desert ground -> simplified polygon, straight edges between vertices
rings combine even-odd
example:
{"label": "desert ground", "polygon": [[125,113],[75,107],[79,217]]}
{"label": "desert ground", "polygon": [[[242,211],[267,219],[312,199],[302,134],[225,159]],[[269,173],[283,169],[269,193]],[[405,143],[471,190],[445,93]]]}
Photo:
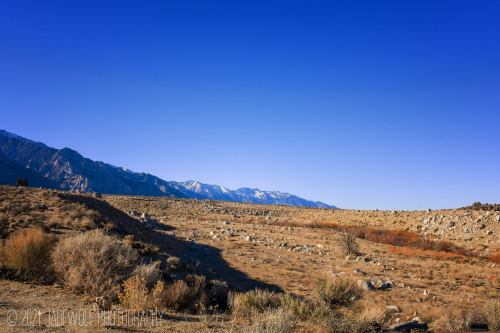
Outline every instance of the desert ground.
{"label": "desert ground", "polygon": [[[243,293],[258,289],[277,295],[288,293],[306,301],[317,302],[316,281],[321,278],[350,280],[362,291],[358,299],[348,307],[331,310],[343,314],[355,314],[379,324],[378,331],[389,331],[399,324],[414,320],[428,324],[431,331],[459,331],[472,322],[487,322],[483,308],[500,297],[500,265],[498,253],[500,249],[500,213],[498,206],[478,205],[448,210],[402,211],[370,211],[262,205],[204,200],[71,193],[40,189],[0,186],[0,222],[3,242],[21,230],[39,228],[59,240],[96,229],[101,229],[134,248],[143,262],[157,262],[166,282],[185,279],[190,274],[202,276],[208,281],[223,281],[233,293]],[[104,322],[95,308],[93,295],[69,289],[56,278],[46,282],[34,281],[3,263],[0,285],[0,326],[2,331],[11,332],[39,330],[49,332],[75,331],[182,332],[261,332],[273,330],[258,330],[257,314],[246,315],[230,306],[226,309],[208,308],[197,311],[165,309],[161,318],[155,318],[154,325],[130,325]],[[298,320],[290,330],[301,332],[335,332],[343,330],[320,325],[313,321]],[[55,317],[57,310],[87,314],[83,326],[58,323]],[[346,230],[353,233],[359,246],[359,253],[347,255],[340,239]],[[113,298],[113,311],[127,311],[123,302]],[[399,235],[415,239],[401,245]],[[16,314],[18,322],[11,326],[12,313]]]}

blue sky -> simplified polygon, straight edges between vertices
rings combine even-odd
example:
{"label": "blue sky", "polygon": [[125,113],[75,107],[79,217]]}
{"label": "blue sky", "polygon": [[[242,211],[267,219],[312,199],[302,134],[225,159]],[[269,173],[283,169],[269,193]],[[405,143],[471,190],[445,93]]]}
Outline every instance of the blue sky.
{"label": "blue sky", "polygon": [[0,12],[0,128],[58,148],[71,147],[87,157],[155,175],[168,180],[193,180],[235,188],[243,186],[282,191],[346,208],[375,209],[399,209],[452,208],[480,202],[500,202],[500,1],[77,1],[3,1]]}

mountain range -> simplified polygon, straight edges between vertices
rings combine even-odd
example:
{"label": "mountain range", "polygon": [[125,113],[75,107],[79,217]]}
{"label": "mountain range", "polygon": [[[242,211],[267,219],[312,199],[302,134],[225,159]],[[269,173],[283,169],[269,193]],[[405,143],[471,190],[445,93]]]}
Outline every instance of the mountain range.
{"label": "mountain range", "polygon": [[290,194],[277,191],[264,191],[254,188],[241,188],[233,190],[221,186],[204,184],[197,181],[189,181],[183,182],[167,181],[150,174],[133,172],[128,169],[114,166],[110,164],[85,158],[76,151],[68,148],[58,149],[52,148],[42,143],[31,140],[0,129],[0,184],[15,185],[17,178],[27,178],[31,186],[78,192],[97,192],[105,194],[139,195],[150,196],[164,196],[182,198],[206,199],[263,204],[282,204],[286,205],[329,208],[337,208],[321,202],[308,200]]}

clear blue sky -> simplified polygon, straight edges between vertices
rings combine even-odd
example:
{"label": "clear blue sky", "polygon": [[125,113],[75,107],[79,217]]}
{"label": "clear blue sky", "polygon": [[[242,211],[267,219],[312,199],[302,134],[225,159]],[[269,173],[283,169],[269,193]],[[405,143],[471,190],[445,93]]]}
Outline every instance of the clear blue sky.
{"label": "clear blue sky", "polygon": [[346,208],[413,209],[461,207],[475,201],[500,203],[500,1],[115,1],[3,1],[0,8],[0,128],[58,148],[71,147],[87,157],[155,175],[167,180],[193,180],[235,188],[243,186],[282,191]]}

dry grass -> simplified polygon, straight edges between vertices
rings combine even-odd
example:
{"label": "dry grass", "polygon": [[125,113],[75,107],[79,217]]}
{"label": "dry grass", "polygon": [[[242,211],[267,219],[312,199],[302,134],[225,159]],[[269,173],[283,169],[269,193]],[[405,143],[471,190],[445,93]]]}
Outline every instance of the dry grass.
{"label": "dry grass", "polygon": [[438,332],[464,332],[469,331],[470,325],[473,323],[486,323],[486,319],[483,310],[479,305],[475,304],[469,304],[451,311],[449,311],[440,318],[433,322],[431,326]]}
{"label": "dry grass", "polygon": [[500,331],[500,300],[498,299],[494,299],[487,302],[484,309],[484,314],[488,323],[490,331],[491,330],[496,330]]}
{"label": "dry grass", "polygon": [[372,324],[359,319],[357,316],[351,313],[344,313],[333,311],[326,316],[317,321],[317,326],[319,326],[322,332],[331,333],[348,333],[352,332],[361,333],[366,333],[379,332],[378,328],[373,326]]}
{"label": "dry grass", "polygon": [[136,252],[129,246],[120,242],[115,238],[106,234],[101,230],[97,229],[92,231],[87,232],[63,239],[54,250],[53,257],[53,264],[59,278],[65,287],[80,293],[84,293],[93,296],[97,296],[108,295],[114,298],[118,293],[121,282],[128,277],[135,266],[138,257]]}
{"label": "dry grass", "polygon": [[287,309],[279,308],[277,309],[271,309],[267,310],[263,313],[256,315],[253,326],[246,330],[244,332],[253,333],[286,333],[293,332],[297,321],[293,314],[286,310]]}

